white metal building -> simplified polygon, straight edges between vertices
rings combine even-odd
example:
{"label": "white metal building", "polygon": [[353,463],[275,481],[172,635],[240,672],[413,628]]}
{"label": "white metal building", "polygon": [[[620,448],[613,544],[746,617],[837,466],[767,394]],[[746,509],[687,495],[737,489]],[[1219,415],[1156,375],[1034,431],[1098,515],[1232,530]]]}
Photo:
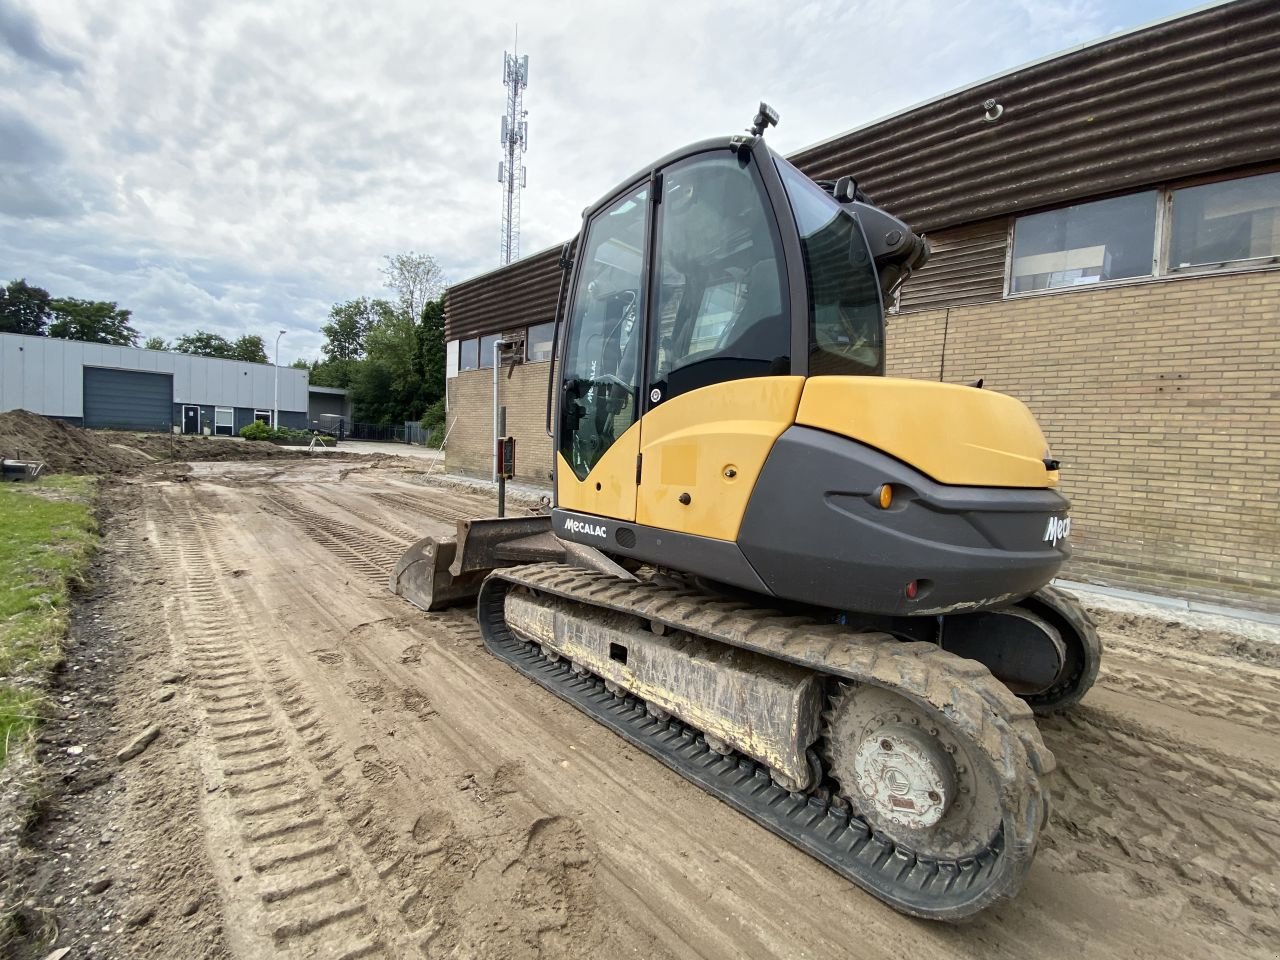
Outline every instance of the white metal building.
{"label": "white metal building", "polygon": [[277,373],[279,425],[301,429],[308,428],[309,373],[305,370],[174,353],[42,337],[0,333],[0,412],[19,408],[89,427],[169,431],[175,424],[185,433],[237,434],[241,428],[256,419],[270,422],[276,401]]}

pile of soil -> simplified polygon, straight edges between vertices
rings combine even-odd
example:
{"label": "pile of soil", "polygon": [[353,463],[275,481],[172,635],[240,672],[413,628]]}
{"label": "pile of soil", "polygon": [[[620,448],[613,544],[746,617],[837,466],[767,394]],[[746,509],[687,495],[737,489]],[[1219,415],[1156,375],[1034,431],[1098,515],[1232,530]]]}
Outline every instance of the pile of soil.
{"label": "pile of soil", "polygon": [[97,433],[107,443],[129,447],[156,461],[207,461],[289,459],[310,455],[301,447],[285,448],[269,442],[252,442],[222,437],[163,434],[133,434],[122,432],[102,431]]}
{"label": "pile of soil", "polygon": [[[286,449],[267,442],[246,442],[224,438],[88,430],[22,410],[0,413],[0,455],[12,459],[43,460],[50,473],[97,474],[133,474],[156,462],[225,461],[292,459],[309,456],[302,448]],[[351,459],[351,454],[327,453],[328,458]]]}
{"label": "pile of soil", "polygon": [[135,471],[147,460],[136,452],[113,446],[98,435],[78,427],[20,409],[0,414],[0,456],[15,459],[42,460],[49,472],[85,474],[92,473],[122,473]]}

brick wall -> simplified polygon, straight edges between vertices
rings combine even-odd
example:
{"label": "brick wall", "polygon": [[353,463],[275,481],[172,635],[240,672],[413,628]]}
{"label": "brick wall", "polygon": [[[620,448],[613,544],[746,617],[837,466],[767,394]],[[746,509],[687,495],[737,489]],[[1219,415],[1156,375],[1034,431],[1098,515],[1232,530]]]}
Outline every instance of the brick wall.
{"label": "brick wall", "polygon": [[[986,387],[1019,397],[1031,406],[1063,467],[1063,491],[1073,500],[1075,558],[1066,573],[1073,578],[1208,597],[1280,604],[1280,271],[1172,280],[1068,292],[889,317],[889,375],[963,382],[983,377]],[[492,370],[468,372],[450,381],[449,469],[488,475]],[[519,477],[546,481],[552,450],[543,430],[547,364],[522,364],[501,381],[510,424],[519,441]]]}
{"label": "brick wall", "polygon": [[[507,432],[516,437],[516,478],[548,484],[552,467],[551,442],[545,432],[545,400],[547,389],[548,363],[539,362],[518,364],[500,371],[500,402],[507,406]],[[492,466],[493,404],[493,370],[466,371],[448,381],[449,432],[446,444],[446,466],[452,472],[485,477],[491,476]]]}

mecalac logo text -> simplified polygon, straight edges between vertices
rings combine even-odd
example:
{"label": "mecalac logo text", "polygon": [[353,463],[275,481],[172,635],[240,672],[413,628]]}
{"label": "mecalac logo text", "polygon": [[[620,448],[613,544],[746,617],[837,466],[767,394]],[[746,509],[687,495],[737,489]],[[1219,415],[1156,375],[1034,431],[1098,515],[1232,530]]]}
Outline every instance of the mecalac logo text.
{"label": "mecalac logo text", "polygon": [[1071,517],[1050,517],[1042,541],[1050,542],[1057,547],[1059,540],[1065,540],[1070,536]]}
{"label": "mecalac logo text", "polygon": [[571,518],[566,518],[564,522],[564,528],[567,532],[583,534],[607,539],[607,532],[603,524],[591,524]]}

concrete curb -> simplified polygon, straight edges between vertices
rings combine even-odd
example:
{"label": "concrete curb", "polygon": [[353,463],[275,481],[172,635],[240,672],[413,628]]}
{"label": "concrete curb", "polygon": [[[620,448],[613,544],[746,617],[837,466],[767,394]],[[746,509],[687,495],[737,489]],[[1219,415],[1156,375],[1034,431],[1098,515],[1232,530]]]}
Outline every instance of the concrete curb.
{"label": "concrete curb", "polygon": [[1054,579],[1053,584],[1075,593],[1090,594],[1138,602],[1174,610],[1205,614],[1280,626],[1280,614],[1161,595],[1059,579]]}

